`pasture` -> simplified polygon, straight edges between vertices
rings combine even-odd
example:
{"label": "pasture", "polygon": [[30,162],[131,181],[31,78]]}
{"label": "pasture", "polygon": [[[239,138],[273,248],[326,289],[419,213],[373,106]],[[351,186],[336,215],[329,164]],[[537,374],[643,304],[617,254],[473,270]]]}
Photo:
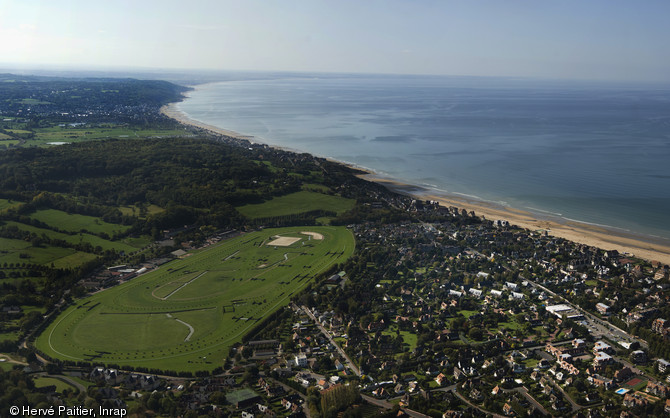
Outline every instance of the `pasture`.
{"label": "pasture", "polygon": [[9,209],[20,206],[23,203],[14,200],[2,199],[0,199],[0,212],[2,212]]}
{"label": "pasture", "polygon": [[132,206],[122,206],[118,208],[124,215],[128,216],[132,216],[142,218],[146,218],[147,215],[152,215],[164,212],[165,209],[153,204],[151,204],[143,208],[134,205]]}
{"label": "pasture", "polygon": [[[232,345],[270,314],[289,303],[291,297],[312,281],[314,277],[336,264],[345,261],[354,251],[354,238],[350,231],[342,227],[317,227],[312,226],[269,229],[248,233],[192,254],[188,257],[170,262],[153,271],[121,285],[82,299],[63,312],[36,340],[37,348],[52,357],[64,360],[85,361],[179,371],[211,370],[222,365]],[[298,239],[285,241],[283,246],[267,244],[281,237]]]}
{"label": "pasture", "polygon": [[[33,247],[30,242],[19,240],[0,237],[0,264],[8,263],[17,265],[22,263],[47,264],[54,262],[62,258],[70,256],[77,252],[70,248],[55,247],[51,246],[43,247]],[[61,267],[75,267],[68,264],[71,259],[61,263]]]}
{"label": "pasture", "polygon": [[70,143],[95,140],[114,139],[139,139],[161,137],[179,137],[188,135],[188,132],[180,129],[138,129],[125,126],[93,126],[85,125],[80,127],[62,126],[55,126],[47,128],[41,128],[35,129],[35,136],[30,140],[29,145],[45,146],[50,142],[66,142]]}
{"label": "pasture", "polygon": [[55,392],[62,393],[66,389],[72,390],[76,392],[78,389],[62,380],[57,378],[51,377],[40,376],[34,379],[35,387],[40,388],[48,386],[55,386]]}
{"label": "pasture", "polygon": [[131,227],[122,225],[108,223],[98,218],[79,214],[71,214],[55,209],[44,209],[36,211],[31,217],[52,226],[56,226],[61,230],[73,233],[82,232],[89,232],[93,234],[105,233],[110,236],[127,230]]}
{"label": "pasture", "polygon": [[40,235],[44,235],[52,239],[62,240],[72,244],[80,244],[87,243],[94,247],[100,246],[104,250],[112,249],[118,251],[133,252],[143,247],[145,245],[136,245],[134,246],[123,241],[110,241],[97,236],[86,233],[76,233],[71,235],[51,230],[13,221],[9,221],[4,224],[7,226],[15,226],[19,229]]}
{"label": "pasture", "polygon": [[259,204],[253,204],[241,206],[236,208],[241,213],[251,219],[267,217],[271,214],[271,216],[281,216],[304,213],[316,210],[321,210],[330,211],[340,214],[353,208],[355,201],[351,199],[304,190],[283,196],[276,197],[266,202]]}

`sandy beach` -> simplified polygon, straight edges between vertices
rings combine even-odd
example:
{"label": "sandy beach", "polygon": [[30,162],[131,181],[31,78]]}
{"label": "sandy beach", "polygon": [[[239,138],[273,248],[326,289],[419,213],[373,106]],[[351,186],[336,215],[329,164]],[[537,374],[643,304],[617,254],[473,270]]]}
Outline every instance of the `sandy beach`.
{"label": "sandy beach", "polygon": [[[438,195],[431,191],[378,176],[373,172],[360,177],[384,185],[391,190],[401,193],[410,195],[423,200],[434,200],[445,206],[453,206],[470,211],[489,220],[505,220],[520,227],[535,231],[539,230],[546,231],[550,235],[567,239],[572,241],[607,250],[614,250],[647,260],[660,262],[670,266],[670,243],[644,236],[583,223],[571,221],[556,217],[550,217],[491,203],[455,195]],[[205,129],[218,134],[253,142],[253,136],[249,136],[203,123],[189,118],[176,107],[176,102],[161,108],[161,113],[182,123]]]}

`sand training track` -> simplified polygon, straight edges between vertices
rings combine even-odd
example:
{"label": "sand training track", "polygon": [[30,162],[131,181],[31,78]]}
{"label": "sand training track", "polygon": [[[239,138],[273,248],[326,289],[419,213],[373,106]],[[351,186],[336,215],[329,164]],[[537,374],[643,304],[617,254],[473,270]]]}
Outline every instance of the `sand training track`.
{"label": "sand training track", "polygon": [[301,234],[310,236],[312,239],[319,240],[323,240],[323,235],[319,233],[304,231],[302,231]]}
{"label": "sand training track", "polygon": [[274,239],[266,244],[268,246],[279,246],[284,247],[289,246],[302,239],[302,238],[289,237],[285,237],[279,236]]}

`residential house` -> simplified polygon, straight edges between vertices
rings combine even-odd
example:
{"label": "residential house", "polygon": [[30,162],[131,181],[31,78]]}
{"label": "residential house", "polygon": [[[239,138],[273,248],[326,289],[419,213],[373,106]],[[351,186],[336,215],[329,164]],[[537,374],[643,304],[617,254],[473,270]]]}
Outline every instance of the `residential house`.
{"label": "residential house", "polygon": [[308,364],[307,358],[306,354],[301,352],[296,355],[295,354],[294,362],[296,366],[301,367],[306,367]]}
{"label": "residential house", "polygon": [[658,396],[662,398],[667,398],[670,394],[670,389],[668,386],[658,383],[659,384],[649,381],[646,387],[645,391],[653,395]]}
{"label": "residential house", "polygon": [[602,387],[608,390],[612,388],[614,384],[613,380],[595,373],[594,375],[588,377],[587,380],[593,385]]}
{"label": "residential house", "polygon": [[613,354],[614,350],[611,346],[606,343],[602,341],[597,341],[594,346],[593,351],[594,354],[597,354],[597,352],[604,352],[609,354]]}
{"label": "residential house", "polygon": [[514,416],[515,414],[515,413],[512,407],[509,403],[505,403],[503,407],[503,413],[507,416]]}
{"label": "residential house", "polygon": [[642,364],[647,362],[647,356],[645,352],[641,350],[636,350],[631,353],[631,359],[634,363],[638,364]]}
{"label": "residential house", "polygon": [[670,371],[670,362],[669,362],[664,359],[659,359],[657,362],[658,369],[660,373],[666,373],[669,369]]}
{"label": "residential house", "polygon": [[597,352],[593,361],[595,365],[601,365],[610,364],[614,362],[614,359],[608,354],[604,352]]}
{"label": "residential house", "polygon": [[648,400],[644,397],[636,393],[629,393],[631,392],[625,394],[623,402],[623,406],[630,408],[639,406],[642,407],[646,407],[648,404]]}
{"label": "residential house", "polygon": [[602,303],[597,303],[596,306],[597,311],[602,315],[608,315],[610,312],[610,308],[609,306]]}

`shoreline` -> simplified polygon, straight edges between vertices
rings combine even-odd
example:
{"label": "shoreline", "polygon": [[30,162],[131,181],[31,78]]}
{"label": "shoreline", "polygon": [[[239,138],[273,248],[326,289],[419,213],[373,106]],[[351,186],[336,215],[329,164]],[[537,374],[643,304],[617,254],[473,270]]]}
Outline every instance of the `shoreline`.
{"label": "shoreline", "polygon": [[[670,265],[670,242],[635,233],[615,230],[609,228],[566,219],[554,216],[508,207],[485,201],[453,194],[447,194],[386,178],[370,170],[328,158],[330,160],[367,173],[358,176],[365,180],[381,184],[395,192],[423,200],[434,200],[445,206],[453,206],[470,211],[474,211],[477,216],[490,220],[504,220],[514,225],[533,231],[545,231],[550,235],[605,250],[616,250],[625,255]],[[214,126],[192,119],[176,107],[178,101],[164,106],[159,110],[162,114],[179,122],[226,136],[255,143],[254,137]],[[267,144],[271,147],[294,152],[298,151]]]}
{"label": "shoreline", "polygon": [[[181,123],[210,131],[219,134],[237,139],[245,140],[253,142],[254,136],[245,135],[234,131],[228,130],[204,123],[205,122],[198,121],[189,117],[183,112],[176,107],[181,102],[172,102],[160,108],[159,112],[164,115]],[[188,98],[190,91],[183,93],[184,98]],[[189,86],[193,89],[195,89],[199,86]]]}

